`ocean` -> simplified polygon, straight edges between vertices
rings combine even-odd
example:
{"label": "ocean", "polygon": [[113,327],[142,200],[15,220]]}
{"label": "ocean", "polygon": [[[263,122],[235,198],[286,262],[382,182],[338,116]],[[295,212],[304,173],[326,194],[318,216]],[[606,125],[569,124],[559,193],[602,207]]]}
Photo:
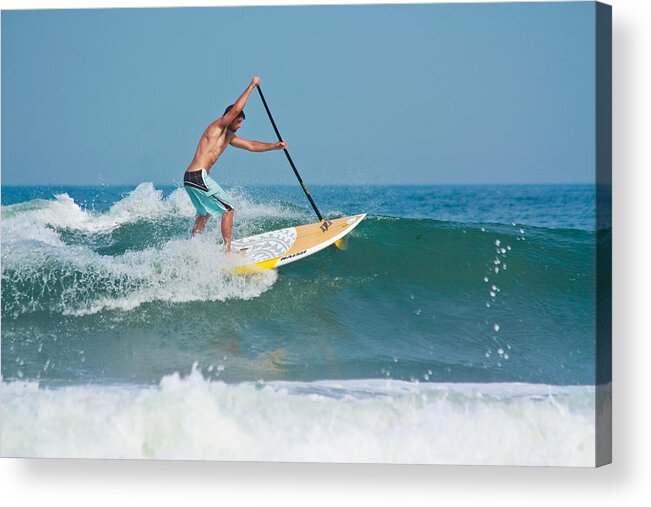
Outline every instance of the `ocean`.
{"label": "ocean", "polygon": [[[252,276],[240,276],[223,269],[218,220],[211,220],[203,236],[189,238],[195,212],[183,188],[143,184],[121,187],[2,187],[1,456],[539,465],[595,465],[596,357],[596,253],[598,237],[610,238],[610,223],[595,216],[598,194],[592,185],[386,186],[314,186],[309,190],[327,218],[368,212],[367,218],[350,234],[347,251],[330,248],[291,265]],[[236,207],[234,238],[317,220],[299,187],[249,186],[228,188]]]}

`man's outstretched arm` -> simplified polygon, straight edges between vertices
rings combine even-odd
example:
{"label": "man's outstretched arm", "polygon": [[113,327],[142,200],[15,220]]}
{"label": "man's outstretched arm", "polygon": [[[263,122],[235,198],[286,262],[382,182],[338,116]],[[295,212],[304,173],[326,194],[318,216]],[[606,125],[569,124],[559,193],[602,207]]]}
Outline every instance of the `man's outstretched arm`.
{"label": "man's outstretched arm", "polygon": [[257,141],[253,141],[242,138],[235,136],[230,143],[231,146],[253,152],[262,152],[275,150],[286,149],[287,145],[286,145],[285,141],[274,143],[265,143]]}

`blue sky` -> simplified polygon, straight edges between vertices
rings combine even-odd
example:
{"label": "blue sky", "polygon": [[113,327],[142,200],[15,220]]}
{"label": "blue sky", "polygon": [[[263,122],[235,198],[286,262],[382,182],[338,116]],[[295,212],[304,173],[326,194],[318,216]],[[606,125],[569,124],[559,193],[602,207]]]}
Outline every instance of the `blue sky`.
{"label": "blue sky", "polygon": [[[150,180],[157,184],[178,184],[204,128],[241,94],[253,75],[259,75],[265,96],[302,176],[308,184],[590,183],[594,181],[595,124],[594,105],[594,3],[449,4],[413,5],[6,11],[2,13],[2,184],[134,184]],[[229,148],[213,169],[212,176],[226,184],[294,184],[294,176],[282,152],[252,153]],[[247,118],[238,135],[252,140],[275,141],[274,134],[256,92],[245,109]]]}

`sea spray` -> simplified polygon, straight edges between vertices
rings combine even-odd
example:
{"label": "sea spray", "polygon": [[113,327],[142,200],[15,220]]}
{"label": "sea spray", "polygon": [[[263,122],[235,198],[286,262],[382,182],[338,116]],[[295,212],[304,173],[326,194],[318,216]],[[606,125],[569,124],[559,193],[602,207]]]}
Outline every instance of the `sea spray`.
{"label": "sea spray", "polygon": [[[140,185],[103,213],[85,210],[66,194],[56,194],[53,200],[40,200],[29,206],[21,204],[3,207],[2,240],[3,315],[17,316],[40,311],[82,315],[109,309],[129,310],[151,301],[183,302],[200,300],[213,301],[235,298],[246,299],[257,296],[272,285],[276,275],[270,272],[250,277],[239,277],[228,273],[228,260],[209,235],[192,239],[166,239],[158,244],[136,250],[125,249],[121,255],[103,255],[96,247],[97,237],[115,233],[131,224],[146,221],[151,232],[151,221],[192,215],[191,206],[183,189],[177,189],[165,199],[149,182]],[[92,236],[69,242],[70,230]],[[252,209],[244,206],[251,218],[257,212],[270,213],[264,206]]]}
{"label": "sea spray", "polygon": [[18,267],[10,257],[3,264],[3,280],[7,296],[3,301],[3,310],[14,316],[37,311],[59,312],[72,315],[86,315],[109,309],[131,310],[146,302],[158,301],[171,302],[206,301],[221,301],[231,298],[247,299],[258,296],[272,285],[277,276],[274,270],[247,277],[237,276],[229,270],[228,259],[216,249],[214,243],[204,238],[198,237],[191,240],[171,240],[159,249],[150,248],[113,257],[102,256],[85,247],[40,249],[23,252]]}

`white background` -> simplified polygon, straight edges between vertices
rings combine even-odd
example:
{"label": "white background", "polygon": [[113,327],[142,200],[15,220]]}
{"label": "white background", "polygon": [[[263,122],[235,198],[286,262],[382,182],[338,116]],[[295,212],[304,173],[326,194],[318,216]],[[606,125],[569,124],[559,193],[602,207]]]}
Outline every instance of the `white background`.
{"label": "white background", "polygon": [[[0,460],[0,501],[7,506],[57,506],[154,505],[158,506],[241,505],[256,502],[266,505],[392,505],[401,506],[452,505],[547,506],[583,505],[598,506],[651,505],[651,468],[648,464],[651,438],[650,396],[651,380],[650,285],[648,240],[651,215],[651,173],[649,118],[651,11],[649,0],[610,0],[613,7],[613,178],[614,182],[613,289],[614,464],[598,469],[517,468],[483,467],[291,464],[247,463],[158,462],[79,460]],[[1,9],[106,6],[166,6],[239,4],[234,1],[78,0],[22,1],[0,0]],[[246,3],[261,5],[315,3],[290,1],[280,2],[259,0]],[[349,1],[332,0],[318,3],[353,3]],[[373,3],[361,0],[354,3]]]}

